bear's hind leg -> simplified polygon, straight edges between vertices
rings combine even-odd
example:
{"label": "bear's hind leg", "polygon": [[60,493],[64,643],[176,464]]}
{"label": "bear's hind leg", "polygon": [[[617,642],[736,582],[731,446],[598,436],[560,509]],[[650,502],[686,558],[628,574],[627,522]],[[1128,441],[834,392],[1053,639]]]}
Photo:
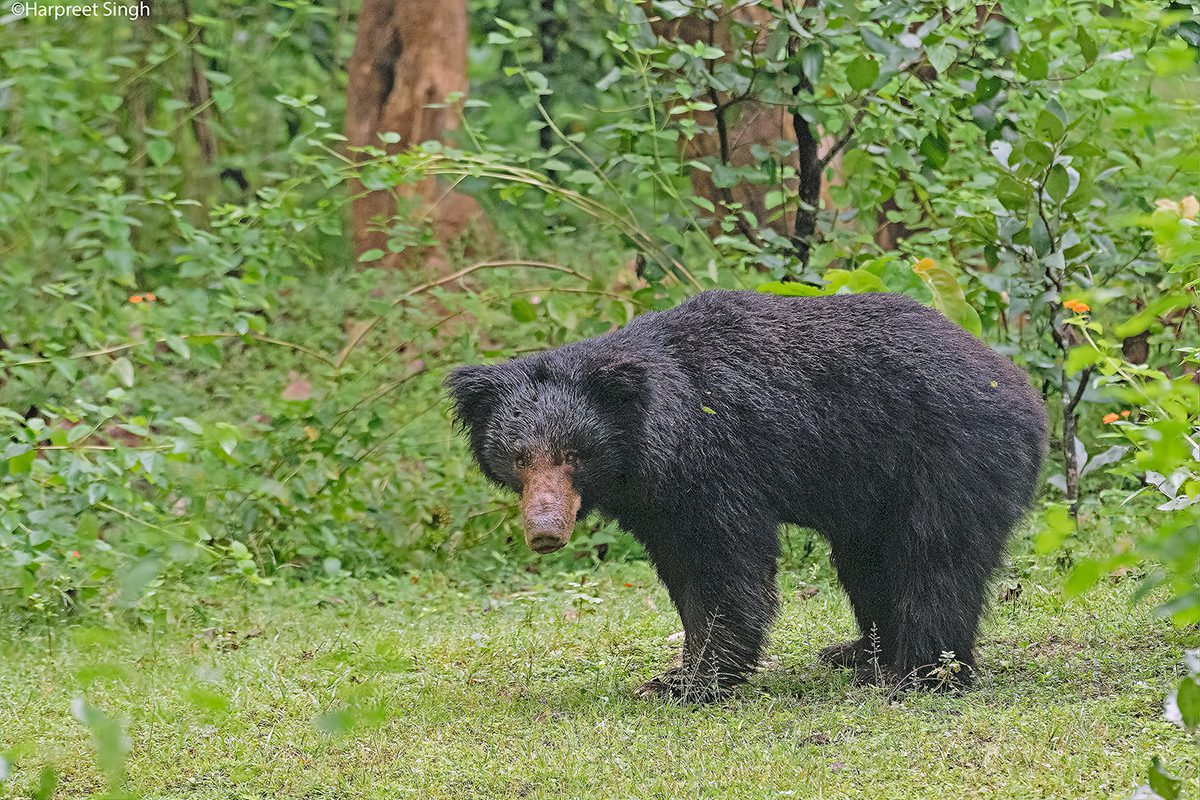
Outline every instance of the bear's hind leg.
{"label": "bear's hind leg", "polygon": [[955,557],[949,549],[926,547],[923,553],[910,553],[895,571],[893,584],[896,600],[894,611],[896,626],[894,650],[891,663],[895,676],[902,685],[942,689],[971,684],[974,678],[974,642],[984,603],[984,596],[993,565],[963,555],[961,545]]}
{"label": "bear's hind leg", "polygon": [[872,532],[843,537],[829,537],[832,545],[832,558],[839,581],[849,598],[860,633],[860,638],[827,646],[818,653],[819,659],[836,666],[855,669],[858,681],[872,681],[872,675],[891,662],[894,638],[891,586],[887,568],[872,544],[877,539]]}

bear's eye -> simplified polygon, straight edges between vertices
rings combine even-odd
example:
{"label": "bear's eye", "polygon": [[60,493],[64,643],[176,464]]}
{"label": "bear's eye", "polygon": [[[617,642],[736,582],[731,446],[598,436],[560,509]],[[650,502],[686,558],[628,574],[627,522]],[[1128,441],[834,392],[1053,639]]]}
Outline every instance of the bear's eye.
{"label": "bear's eye", "polygon": [[530,464],[530,459],[527,453],[519,453],[514,456],[513,462],[516,468],[521,469],[527,468]]}

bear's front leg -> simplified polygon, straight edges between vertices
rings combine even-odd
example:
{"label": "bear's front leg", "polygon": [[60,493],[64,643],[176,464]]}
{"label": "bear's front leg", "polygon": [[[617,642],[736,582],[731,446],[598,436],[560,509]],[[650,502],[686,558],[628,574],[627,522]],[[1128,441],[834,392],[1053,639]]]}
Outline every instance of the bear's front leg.
{"label": "bear's front leg", "polygon": [[682,702],[709,703],[725,697],[755,671],[770,626],[778,610],[776,543],[774,535],[762,542],[743,533],[733,537],[697,537],[681,543],[666,553],[652,545],[648,548],[684,625],[685,639],[682,664],[643,684],[637,691],[639,697],[665,697]]}

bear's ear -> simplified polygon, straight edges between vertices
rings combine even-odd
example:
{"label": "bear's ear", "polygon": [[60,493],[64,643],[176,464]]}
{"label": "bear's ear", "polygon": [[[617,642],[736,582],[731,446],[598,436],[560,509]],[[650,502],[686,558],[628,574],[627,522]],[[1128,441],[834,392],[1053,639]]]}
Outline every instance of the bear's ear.
{"label": "bear's ear", "polygon": [[647,372],[645,366],[641,361],[622,355],[615,355],[595,362],[585,376],[584,383],[586,388],[592,395],[616,404],[630,403],[639,400],[645,392]]}
{"label": "bear's ear", "polygon": [[484,365],[472,365],[453,369],[446,379],[444,385],[454,405],[454,417],[465,428],[472,428],[485,420],[499,397],[500,385],[497,367]]}

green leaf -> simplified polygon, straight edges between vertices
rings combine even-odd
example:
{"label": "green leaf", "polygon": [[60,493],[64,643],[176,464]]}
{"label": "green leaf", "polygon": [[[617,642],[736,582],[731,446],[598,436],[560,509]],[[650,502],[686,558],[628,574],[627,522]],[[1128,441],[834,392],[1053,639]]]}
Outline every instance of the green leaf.
{"label": "green leaf", "polygon": [[1194,676],[1189,676],[1184,679],[1179,686],[1176,693],[1176,704],[1179,710],[1182,724],[1190,731],[1195,731],[1200,725],[1200,679]]}
{"label": "green leaf", "polygon": [[162,566],[161,560],[155,556],[148,556],[137,561],[127,568],[122,570],[120,581],[120,593],[119,599],[122,605],[131,605],[141,598],[146,589],[158,576]]}
{"label": "green leaf", "polygon": [[188,702],[196,708],[211,715],[220,714],[228,710],[230,703],[229,698],[225,695],[207,688],[198,686],[188,689],[185,696]]}
{"label": "green leaf", "polygon": [[590,170],[577,169],[564,178],[564,182],[577,184],[598,185],[603,182]]}
{"label": "green leaf", "polygon": [[131,746],[131,742],[119,720],[108,716],[98,708],[94,707],[82,695],[71,700],[71,711],[73,716],[89,730],[96,752],[97,762],[108,779],[110,787],[115,790],[121,782],[126,756]]}
{"label": "green leaf", "polygon": [[170,349],[185,360],[189,360],[191,356],[190,348],[185,340],[179,336],[172,335],[165,338],[165,342]]}
{"label": "green leaf", "polygon": [[[13,476],[29,472],[36,457],[36,450],[26,444],[15,444],[6,451],[8,474]],[[12,454],[15,449],[16,453]]]}
{"label": "green leaf", "polygon": [[76,360],[63,357],[54,357],[49,360],[57,373],[63,376],[69,382],[74,382],[77,378],[79,374],[79,367]]}
{"label": "green leaf", "polygon": [[977,311],[969,304],[954,272],[936,266],[931,259],[923,259],[914,266],[913,270],[925,283],[933,295],[934,305],[948,319],[977,336],[982,335],[982,323]]}
{"label": "green leaf", "polygon": [[367,250],[360,254],[357,260],[360,263],[364,263],[379,260],[385,255],[385,251],[378,248],[373,248]]}
{"label": "green leaf", "polygon": [[113,363],[112,368],[122,385],[128,388],[132,387],[134,382],[134,374],[131,362],[125,357],[119,357]]}
{"label": "green leaf", "polygon": [[1023,155],[1026,160],[1040,168],[1048,167],[1053,159],[1053,151],[1052,147],[1044,142],[1036,140],[1028,141],[1022,151]]}
{"label": "green leaf", "polygon": [[987,102],[998,94],[1004,84],[1004,80],[999,76],[993,75],[989,75],[980,78],[977,82],[975,90],[975,99],[979,102]]}
{"label": "green leaf", "polygon": [[1099,580],[1101,572],[1101,565],[1097,560],[1089,559],[1077,564],[1067,579],[1064,585],[1064,594],[1068,597],[1077,597],[1089,589]]}
{"label": "green leaf", "polygon": [[1180,308],[1185,308],[1191,304],[1191,298],[1187,295],[1180,292],[1159,297],[1151,301],[1140,311],[1125,321],[1115,326],[1112,334],[1119,339],[1123,339],[1138,335],[1152,326],[1158,323],[1160,317]]}
{"label": "green leaf", "polygon": [[1070,183],[1069,176],[1065,167],[1060,164],[1053,165],[1047,178],[1045,186],[1047,194],[1056,202],[1061,203],[1068,195]]}
{"label": "green leaf", "polygon": [[1065,132],[1065,125],[1062,119],[1057,115],[1048,109],[1043,109],[1038,115],[1035,128],[1036,132],[1048,142],[1055,142],[1059,141]]}
{"label": "green leaf", "polygon": [[887,288],[882,279],[874,273],[862,269],[854,270],[835,269],[827,269],[823,277],[827,283],[824,289],[826,294],[844,293],[843,290],[853,293],[886,292]]}
{"label": "green leaf", "polygon": [[1005,208],[1011,211],[1017,211],[1024,208],[1028,200],[1028,187],[1022,182],[1008,175],[1002,175],[997,183],[996,197]]}
{"label": "green leaf", "polygon": [[1067,373],[1073,375],[1078,373],[1087,367],[1105,362],[1106,356],[1102,351],[1090,346],[1079,345],[1068,350],[1065,366]]}
{"label": "green leaf", "polygon": [[1089,65],[1095,61],[1098,55],[1098,48],[1096,42],[1085,28],[1079,27],[1076,33],[1076,42],[1080,49],[1085,61]]}
{"label": "green leaf", "polygon": [[1148,771],[1148,783],[1153,791],[1164,800],[1179,800],[1181,793],[1182,781],[1167,772],[1160,758],[1155,756]]}
{"label": "green leaf", "polygon": [[59,777],[57,771],[51,766],[47,765],[40,771],[37,783],[31,794],[32,800],[51,800],[59,783]]}
{"label": "green leaf", "polygon": [[1067,506],[1060,504],[1055,504],[1047,509],[1042,526],[1035,538],[1034,544],[1035,552],[1040,555],[1046,555],[1058,549],[1069,534],[1073,532],[1076,526]]}
{"label": "green leaf", "polygon": [[204,431],[201,425],[190,418],[183,416],[176,416],[173,421],[175,422],[186,431],[195,435],[202,435]]}
{"label": "green leaf", "polygon": [[1044,257],[1052,251],[1053,247],[1053,241],[1050,233],[1043,219],[1040,215],[1035,215],[1032,224],[1030,234],[1030,241],[1036,255],[1040,258]]}
{"label": "green leaf", "polygon": [[927,55],[929,62],[939,74],[946,72],[949,67],[953,64],[958,52],[957,48],[953,44],[942,43],[928,50]]}
{"label": "green leaf", "polygon": [[1021,74],[1030,80],[1039,81],[1044,80],[1048,77],[1049,65],[1049,61],[1045,53],[1039,50],[1028,50],[1021,61],[1020,68]]}
{"label": "green leaf", "polygon": [[756,287],[757,291],[783,296],[821,296],[827,293],[820,287],[798,282],[786,282],[776,281],[761,284]]}
{"label": "green leaf", "polygon": [[824,55],[823,48],[818,44],[809,44],[801,51],[801,67],[804,74],[808,79],[811,84],[816,85],[818,82],[823,69],[824,61]]}
{"label": "green leaf", "polygon": [[718,161],[712,165],[712,183],[718,188],[730,188],[737,185],[741,179],[741,172],[735,167],[729,165],[722,161]]}
{"label": "green leaf", "polygon": [[620,67],[613,67],[610,71],[603,76],[596,84],[596,88],[602,92],[607,90],[619,80],[621,76],[621,71]]}
{"label": "green leaf", "polygon": [[232,455],[241,437],[240,431],[234,426],[227,423],[217,423],[214,427],[218,445],[227,455]]}
{"label": "green leaf", "polygon": [[846,73],[847,79],[851,88],[856,91],[863,91],[870,87],[878,77],[880,72],[879,64],[871,56],[859,55],[847,66]]}
{"label": "green leaf", "polygon": [[523,298],[519,298],[514,300],[511,306],[511,314],[516,321],[523,323],[527,323],[536,320],[537,316],[537,310],[535,305],[528,300]]}
{"label": "green leaf", "polygon": [[982,103],[978,103],[972,106],[971,111],[972,120],[982,131],[991,131],[996,125],[997,120],[994,110],[988,105]]}
{"label": "green leaf", "polygon": [[161,166],[169,161],[175,152],[175,147],[168,139],[157,138],[148,142],[146,146],[146,151],[150,158],[156,166]]}
{"label": "green leaf", "polygon": [[931,133],[924,138],[919,147],[919,151],[931,168],[935,170],[941,169],[948,159],[949,141],[943,136],[936,133]]}

